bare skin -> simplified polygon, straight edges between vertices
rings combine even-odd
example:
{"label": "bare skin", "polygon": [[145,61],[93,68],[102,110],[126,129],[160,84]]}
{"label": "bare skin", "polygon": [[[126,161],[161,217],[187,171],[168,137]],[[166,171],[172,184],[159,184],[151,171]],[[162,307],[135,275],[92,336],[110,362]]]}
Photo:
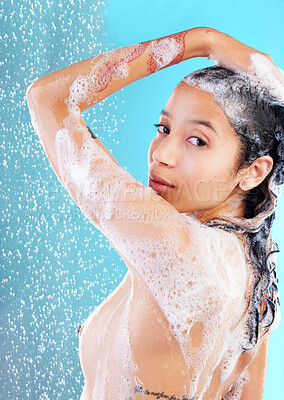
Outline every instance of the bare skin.
{"label": "bare skin", "polygon": [[[180,84],[168,100],[161,117],[159,130],[149,149],[149,172],[167,180],[174,188],[164,190],[161,186],[156,188],[157,198],[141,205],[139,210],[142,214],[151,208],[167,215],[172,206],[180,213],[195,213],[200,221],[204,222],[218,215],[229,213],[242,216],[244,211],[243,202],[245,191],[257,186],[272,169],[272,159],[268,156],[260,157],[250,167],[235,173],[236,153],[239,143],[225,115],[208,93]],[[54,171],[67,188],[68,184],[61,175],[56,154],[55,140],[58,131],[65,128],[66,117],[75,122],[68,127],[79,152],[83,141],[82,131],[77,127],[86,125],[79,114],[111,94],[134,81],[166,67],[193,57],[208,57],[212,54],[222,61],[224,66],[235,66],[245,71],[249,66],[250,53],[261,53],[216,30],[208,28],[196,28],[166,37],[179,49],[171,59],[166,61],[158,57],[157,52],[166,42],[160,39],[112,51],[105,60],[100,55],[39,78],[27,91],[28,106],[35,114],[37,131]],[[111,298],[107,299],[88,319],[80,332],[80,359],[85,379],[85,385],[81,400],[91,399],[96,377],[99,373],[98,364],[108,362],[111,376],[115,377],[119,369],[111,355],[118,321],[125,307],[130,304],[130,317],[129,326],[134,358],[139,370],[139,375],[150,392],[155,393],[159,386],[161,391],[177,398],[183,395],[183,386],[190,382],[190,371],[187,371],[178,345],[171,333],[167,321],[133,266],[124,255],[120,254],[130,270]],[[243,393],[256,393],[255,385],[260,378],[264,384],[267,348],[267,338],[263,337],[253,351],[241,355],[227,380],[220,385],[218,378],[219,368],[215,370],[212,382],[202,400],[222,399],[230,390],[245,368],[250,369],[252,378]],[[88,76],[95,66],[96,88],[90,88],[88,99],[83,97],[78,103],[76,109],[72,109],[70,89],[79,76]],[[217,134],[202,124],[185,123],[187,118],[210,122],[216,129]],[[135,399],[149,400],[157,398],[156,394],[137,393]],[[70,182],[69,193],[77,202],[79,189]],[[114,163],[118,165],[115,159],[97,138],[96,143]],[[95,213],[90,216],[91,222],[100,230],[100,222]],[[121,233],[136,225],[130,221],[128,227],[120,225]],[[198,342],[200,333],[192,331],[192,340]],[[100,333],[107,324],[108,329],[103,339],[99,339]],[[190,239],[184,235],[183,247],[190,246]],[[207,142],[206,146],[198,146],[199,138]],[[210,371],[205,368],[203,372],[204,380]],[[262,399],[262,388],[257,396],[255,400]],[[248,278],[247,291],[251,290],[251,282]],[[146,344],[150,352],[145,353]],[[142,186],[137,183],[137,190]],[[158,196],[162,200],[157,203]],[[153,181],[148,184],[153,187]]]}
{"label": "bare skin", "polygon": [[[149,400],[158,399],[157,395],[161,393],[180,400],[185,393],[180,389],[190,381],[191,377],[187,371],[179,348],[169,329],[168,324],[157,304],[127,261],[126,263],[130,270],[111,298],[106,300],[101,307],[88,317],[80,331],[79,348],[80,361],[85,378],[85,385],[80,400],[91,399],[97,372],[95,360],[105,360],[105,346],[112,355],[114,351],[112,346],[116,322],[126,301],[131,297],[130,330],[134,359],[138,367],[139,375],[144,384],[145,388],[156,395],[138,393],[132,400]],[[234,383],[245,368],[249,373],[250,380],[243,390],[241,400],[246,400],[252,398],[261,400],[263,395],[267,362],[268,336],[264,335],[253,352],[243,353],[239,359],[234,370],[228,379],[220,386],[218,379],[219,369],[215,370],[216,379],[202,398],[203,400],[221,399],[229,392],[235,393]],[[101,332],[105,328],[108,318],[113,312],[117,313],[108,327],[108,334],[103,343],[99,347],[97,339]],[[110,358],[109,363],[110,375],[116,374],[115,358]],[[198,331],[192,334],[194,341],[198,342]]]}

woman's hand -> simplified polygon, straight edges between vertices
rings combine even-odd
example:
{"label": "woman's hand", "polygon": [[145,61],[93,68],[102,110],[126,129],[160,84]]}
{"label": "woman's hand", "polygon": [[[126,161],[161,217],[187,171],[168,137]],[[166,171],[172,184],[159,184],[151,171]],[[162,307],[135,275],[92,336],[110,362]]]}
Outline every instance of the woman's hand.
{"label": "woman's hand", "polygon": [[207,37],[206,41],[210,52],[206,58],[211,60],[221,67],[226,68],[238,73],[245,74],[277,98],[277,100],[284,101],[284,73],[280,68],[275,65],[271,56],[265,53],[259,51],[242,43],[228,35],[211,28],[208,28],[206,32]]}
{"label": "woman's hand", "polygon": [[242,71],[248,74],[251,63],[251,54],[259,54],[267,58],[271,64],[275,65],[270,55],[261,52],[253,48],[248,46],[228,35],[212,28],[208,28],[206,32],[207,36],[208,46],[210,49],[210,53],[207,58],[215,62],[221,67],[233,70],[237,69]]}

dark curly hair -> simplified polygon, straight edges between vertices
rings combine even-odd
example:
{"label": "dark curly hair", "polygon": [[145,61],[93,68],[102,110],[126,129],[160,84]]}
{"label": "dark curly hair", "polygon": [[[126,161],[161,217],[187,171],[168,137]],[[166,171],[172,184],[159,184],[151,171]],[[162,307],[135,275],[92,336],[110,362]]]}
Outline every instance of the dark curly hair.
{"label": "dark curly hair", "polygon": [[252,267],[256,278],[251,299],[247,324],[247,339],[243,346],[244,351],[254,349],[260,335],[264,334],[277,320],[276,316],[280,304],[276,269],[276,260],[275,253],[281,251],[272,237],[271,229],[275,214],[275,208],[280,192],[280,184],[284,183],[284,103],[279,101],[258,83],[242,74],[217,66],[213,66],[195,71],[185,77],[182,81],[199,88],[210,93],[226,114],[235,131],[239,136],[241,143],[239,150],[236,171],[249,165],[260,156],[269,155],[273,158],[273,169],[260,185],[248,191],[245,200],[246,207],[244,217],[232,218],[227,217],[210,220],[205,224],[214,227],[221,227],[230,232],[241,234],[246,250],[247,260]]}

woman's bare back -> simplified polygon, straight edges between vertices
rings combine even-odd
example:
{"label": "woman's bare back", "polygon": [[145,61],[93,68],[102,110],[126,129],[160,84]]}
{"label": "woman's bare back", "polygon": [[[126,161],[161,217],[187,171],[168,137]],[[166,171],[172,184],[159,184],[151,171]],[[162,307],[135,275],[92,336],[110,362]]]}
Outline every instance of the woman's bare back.
{"label": "woman's bare back", "polygon": [[[167,319],[144,281],[130,264],[125,260],[129,270],[121,283],[116,289],[86,320],[80,332],[79,347],[80,360],[86,381],[81,400],[96,399],[109,400],[115,398],[128,399],[125,395],[131,394],[131,400],[147,400],[156,399],[159,394],[178,399],[190,393],[192,381],[197,371],[193,363],[192,367],[188,368],[178,342],[172,332]],[[221,384],[220,377],[222,370],[228,366],[228,354],[225,350],[217,363],[213,367],[209,356],[199,379],[206,381],[206,377],[211,376],[211,381],[202,397],[203,400],[220,399],[226,394],[255,353],[238,354],[238,359],[234,360],[238,367],[232,370]],[[190,337],[191,351],[200,351],[203,339],[203,323],[197,321],[191,328],[188,333]],[[216,344],[216,353],[220,344]],[[249,281],[246,287],[249,291]],[[220,339],[226,337],[220,334]]]}

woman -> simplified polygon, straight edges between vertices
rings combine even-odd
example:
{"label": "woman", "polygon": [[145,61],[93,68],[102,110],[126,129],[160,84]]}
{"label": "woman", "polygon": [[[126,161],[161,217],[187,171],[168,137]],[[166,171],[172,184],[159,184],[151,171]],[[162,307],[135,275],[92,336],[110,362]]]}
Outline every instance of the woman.
{"label": "woman", "polygon": [[[279,321],[279,303],[274,255],[278,248],[271,235],[271,227],[283,173],[283,76],[268,55],[259,52],[216,30],[202,27],[192,29],[159,39],[115,50],[83,61],[39,78],[28,88],[27,97],[32,121],[54,170],[61,182],[85,215],[108,239],[126,263],[128,271],[120,285],[88,318],[80,330],[79,351],[85,382],[81,399],[220,399],[224,398],[261,399],[263,394],[269,334]],[[191,73],[175,88],[161,114],[157,133],[149,149],[149,187],[145,187],[119,166],[113,156],[89,130],[81,117],[82,112],[126,85],[163,68],[196,56],[211,58],[220,65]]]}

